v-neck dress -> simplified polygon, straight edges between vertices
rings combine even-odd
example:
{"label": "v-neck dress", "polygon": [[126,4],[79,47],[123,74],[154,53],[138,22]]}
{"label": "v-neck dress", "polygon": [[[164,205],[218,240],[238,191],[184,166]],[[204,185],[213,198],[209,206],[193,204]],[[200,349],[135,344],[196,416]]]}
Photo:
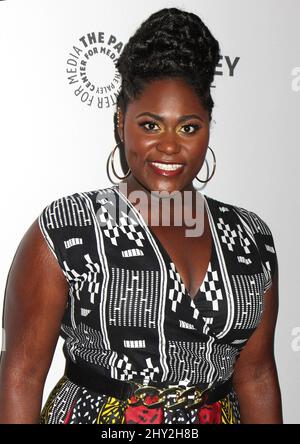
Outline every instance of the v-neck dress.
{"label": "v-neck dress", "polygon": [[[68,301],[61,325],[61,335],[64,340],[63,354],[81,367],[91,369],[97,374],[124,381],[133,381],[148,385],[153,381],[174,385],[186,386],[226,381],[233,375],[235,363],[250,337],[260,323],[264,308],[264,295],[271,286],[277,263],[277,256],[272,234],[266,222],[253,211],[203,195],[212,238],[211,258],[204,278],[195,297],[191,298],[173,261],[157,237],[147,225],[137,209],[119,189],[118,184],[109,187],[65,196],[52,201],[38,214],[39,226],[48,245],[58,262],[69,285]],[[142,423],[146,424],[171,423],[197,424],[204,423],[240,423],[239,403],[234,389],[223,399],[214,404],[188,410],[181,408],[170,410],[160,407],[152,409],[142,406],[131,406],[134,397],[123,401],[75,384],[63,375],[49,395],[40,416],[40,423]]]}

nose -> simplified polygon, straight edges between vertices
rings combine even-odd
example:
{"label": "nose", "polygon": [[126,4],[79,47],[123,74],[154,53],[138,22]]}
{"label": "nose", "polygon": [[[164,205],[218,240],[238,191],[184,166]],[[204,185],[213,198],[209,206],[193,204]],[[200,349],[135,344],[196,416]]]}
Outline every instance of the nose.
{"label": "nose", "polygon": [[157,143],[157,150],[168,154],[178,153],[181,149],[179,141],[177,139],[176,134],[171,133],[167,133],[169,134],[166,134],[162,137],[160,139]]}

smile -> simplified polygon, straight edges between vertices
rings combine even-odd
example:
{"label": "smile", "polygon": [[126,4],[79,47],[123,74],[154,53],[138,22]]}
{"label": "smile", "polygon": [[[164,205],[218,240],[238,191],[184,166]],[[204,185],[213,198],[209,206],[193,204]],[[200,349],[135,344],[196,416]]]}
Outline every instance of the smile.
{"label": "smile", "polygon": [[154,171],[158,174],[167,175],[173,175],[178,174],[183,170],[184,166],[183,164],[170,164],[154,162],[149,162],[149,164]]}

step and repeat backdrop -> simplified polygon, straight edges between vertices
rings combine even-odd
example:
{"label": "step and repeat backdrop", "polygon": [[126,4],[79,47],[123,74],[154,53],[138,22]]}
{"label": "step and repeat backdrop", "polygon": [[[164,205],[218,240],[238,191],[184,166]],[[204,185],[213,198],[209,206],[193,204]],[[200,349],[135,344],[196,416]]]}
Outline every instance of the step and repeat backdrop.
{"label": "step and repeat backdrop", "polygon": [[[111,2],[92,0],[20,0],[0,2],[0,52],[1,56],[0,85],[1,206],[0,305],[2,310],[8,271],[21,238],[42,209],[54,199],[80,191],[88,191],[111,185],[106,168],[108,156],[115,145],[113,116],[116,108],[116,98],[121,82],[115,63],[129,37],[150,14],[164,7],[178,7],[198,14],[207,25],[220,43],[222,56],[216,69],[212,92],[215,103],[209,144],[216,156],[217,165],[214,177],[204,189],[205,194],[219,200],[246,208],[259,214],[267,223],[272,231],[279,262],[279,298],[280,302],[275,341],[275,351],[282,393],[285,423],[300,423],[298,400],[300,393],[300,254],[299,230],[300,210],[299,195],[300,61],[299,0],[201,0],[171,1],[153,0],[149,2],[115,0]],[[64,371],[63,342],[60,337],[47,379],[44,392],[44,401]],[[200,176],[204,181],[206,172],[204,166]],[[2,330],[2,342],[5,349],[5,335]],[[208,157],[210,168],[213,159]]]}

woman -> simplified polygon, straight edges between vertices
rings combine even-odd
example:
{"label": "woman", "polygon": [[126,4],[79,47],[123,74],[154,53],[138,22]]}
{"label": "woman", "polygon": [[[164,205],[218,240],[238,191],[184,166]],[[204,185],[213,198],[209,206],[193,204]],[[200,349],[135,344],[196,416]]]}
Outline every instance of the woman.
{"label": "woman", "polygon": [[[201,193],[192,185],[206,158],[213,104],[209,90],[220,55],[218,43],[198,16],[174,7],[153,13],[131,37],[119,59],[117,66],[122,76],[122,87],[117,100],[118,134],[120,140],[110,156],[113,168],[116,147],[125,155],[128,171],[118,184],[99,190],[65,196],[47,205],[25,235],[16,253],[7,282],[4,321],[7,343],[1,362],[1,422],[36,423],[175,423],[190,424],[213,423],[282,423],[281,398],[273,350],[274,335],[278,306],[278,265],[272,234],[266,223],[252,211],[216,200]],[[53,389],[41,411],[42,392],[59,334],[65,339],[66,372]],[[162,208],[162,203],[170,203],[168,210]],[[165,215],[170,217],[169,223],[165,223]],[[152,223],[154,214],[159,219]]]}

